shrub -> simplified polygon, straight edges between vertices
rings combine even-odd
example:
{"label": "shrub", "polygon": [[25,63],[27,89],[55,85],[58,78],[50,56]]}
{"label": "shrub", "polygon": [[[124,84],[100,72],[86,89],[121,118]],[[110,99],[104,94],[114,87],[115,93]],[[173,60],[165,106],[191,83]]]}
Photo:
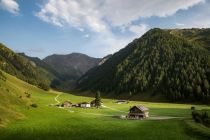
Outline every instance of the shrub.
{"label": "shrub", "polygon": [[31,98],[31,94],[26,92],[25,93],[27,98]]}
{"label": "shrub", "polygon": [[195,110],[195,107],[193,106],[192,105],[191,110]]}
{"label": "shrub", "polygon": [[0,70],[0,79],[4,81],[8,80],[7,79]]}
{"label": "shrub", "polygon": [[38,87],[46,91],[47,91],[51,88],[50,87],[48,84],[44,83],[39,83]]}
{"label": "shrub", "polygon": [[192,117],[195,122],[200,123],[204,125],[209,127],[210,125],[210,119],[207,112],[206,111],[202,112],[199,112],[194,110],[193,112],[192,110]]}
{"label": "shrub", "polygon": [[34,103],[30,105],[31,107],[36,108],[39,106],[35,103]]}

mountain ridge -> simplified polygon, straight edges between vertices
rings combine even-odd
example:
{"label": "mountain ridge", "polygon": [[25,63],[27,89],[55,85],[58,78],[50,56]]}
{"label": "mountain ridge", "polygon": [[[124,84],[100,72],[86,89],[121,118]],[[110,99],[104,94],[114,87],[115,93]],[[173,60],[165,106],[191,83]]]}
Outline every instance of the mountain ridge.
{"label": "mountain ridge", "polygon": [[210,57],[209,52],[204,45],[200,45],[197,41],[189,41],[189,39],[172,34],[166,30],[156,28],[150,30],[141,37],[128,44],[127,46],[116,53],[103,64],[102,65],[87,72],[78,82],[78,88],[84,90],[99,90],[106,93],[111,92],[118,94],[126,93],[132,95],[139,94],[143,92],[147,92],[152,89],[154,91],[150,94],[162,93],[168,98],[173,101],[182,100],[209,100],[210,95],[209,90],[210,74],[209,76],[210,62]]}

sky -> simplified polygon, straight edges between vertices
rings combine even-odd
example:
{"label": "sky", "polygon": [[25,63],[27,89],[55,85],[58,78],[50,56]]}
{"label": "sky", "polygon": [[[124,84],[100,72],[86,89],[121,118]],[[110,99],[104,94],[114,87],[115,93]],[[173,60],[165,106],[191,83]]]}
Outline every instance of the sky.
{"label": "sky", "polygon": [[113,54],[123,48],[134,39],[140,37],[151,28],[210,28],[210,0],[0,0],[0,42],[4,44],[16,52],[23,52],[30,56],[38,57],[42,59],[49,55],[56,54],[67,54],[75,52],[83,53],[93,57],[103,57],[109,54]]}

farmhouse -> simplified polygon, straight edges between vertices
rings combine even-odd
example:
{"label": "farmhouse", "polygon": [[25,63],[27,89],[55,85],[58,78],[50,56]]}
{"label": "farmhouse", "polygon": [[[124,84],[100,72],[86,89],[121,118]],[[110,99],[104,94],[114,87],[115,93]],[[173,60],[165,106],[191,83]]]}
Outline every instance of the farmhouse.
{"label": "farmhouse", "polygon": [[127,118],[132,119],[142,119],[150,117],[149,116],[149,109],[142,105],[138,105],[140,106],[134,106],[130,108],[130,111],[127,117]]}
{"label": "farmhouse", "polygon": [[61,106],[62,107],[72,107],[72,103],[70,101],[66,101],[62,103]]}
{"label": "farmhouse", "polygon": [[95,107],[96,105],[96,101],[94,100],[90,102],[91,107]]}
{"label": "farmhouse", "polygon": [[129,102],[125,100],[118,100],[114,103],[119,104],[127,104]]}
{"label": "farmhouse", "polygon": [[82,103],[78,103],[77,106],[77,107],[88,108],[91,106],[90,103],[86,102],[80,102]]}

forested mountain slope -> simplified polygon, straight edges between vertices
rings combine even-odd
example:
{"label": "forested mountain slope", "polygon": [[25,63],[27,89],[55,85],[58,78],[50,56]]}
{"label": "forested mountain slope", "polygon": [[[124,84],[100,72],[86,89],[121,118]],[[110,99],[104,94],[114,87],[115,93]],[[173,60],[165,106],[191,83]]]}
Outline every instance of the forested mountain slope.
{"label": "forested mountain slope", "polygon": [[63,55],[51,55],[45,58],[43,61],[49,65],[53,68],[65,79],[69,80],[69,79],[73,80],[77,79],[91,68],[92,68],[97,65],[100,61],[100,59],[98,58],[93,58],[88,56],[84,54],[76,53],[71,53],[73,54]]}
{"label": "forested mountain slope", "polygon": [[171,34],[184,38],[188,40],[193,43],[197,43],[200,46],[202,46],[207,49],[210,50],[210,29],[204,29],[206,28],[201,29],[195,28],[191,28],[193,29],[178,29],[168,30]]}
{"label": "forested mountain slope", "polygon": [[49,84],[50,84],[49,80],[43,77],[43,75],[39,70],[34,63],[30,61],[24,57],[14,52],[8,48],[4,45],[0,43],[0,69],[1,69],[6,72],[23,80],[29,83],[46,90],[49,88]]}
{"label": "forested mountain slope", "polygon": [[169,99],[175,101],[185,100],[208,101],[210,100],[209,82],[210,82],[210,55],[206,48],[207,48],[208,42],[201,44],[194,39],[193,42],[186,37],[181,36],[171,32],[173,31],[157,29],[152,29],[140,38],[135,40],[129,44],[123,49],[116,53],[103,64],[87,72],[78,82],[78,88],[85,90],[89,89],[94,90],[100,90],[104,92],[113,92],[116,94],[128,93],[131,95],[136,94],[140,94],[144,92],[152,92],[152,94],[162,94]]}
{"label": "forested mountain slope", "polygon": [[50,87],[59,90],[64,91],[68,91],[74,89],[75,84],[76,80],[82,76],[87,71],[95,66],[97,66],[101,59],[97,58],[93,58],[83,54],[78,53],[74,53],[66,55],[52,55],[48,56],[42,60],[40,58],[27,56],[23,53],[19,53],[19,54],[29,60],[37,69],[42,75],[43,78],[49,81],[50,85]]}

